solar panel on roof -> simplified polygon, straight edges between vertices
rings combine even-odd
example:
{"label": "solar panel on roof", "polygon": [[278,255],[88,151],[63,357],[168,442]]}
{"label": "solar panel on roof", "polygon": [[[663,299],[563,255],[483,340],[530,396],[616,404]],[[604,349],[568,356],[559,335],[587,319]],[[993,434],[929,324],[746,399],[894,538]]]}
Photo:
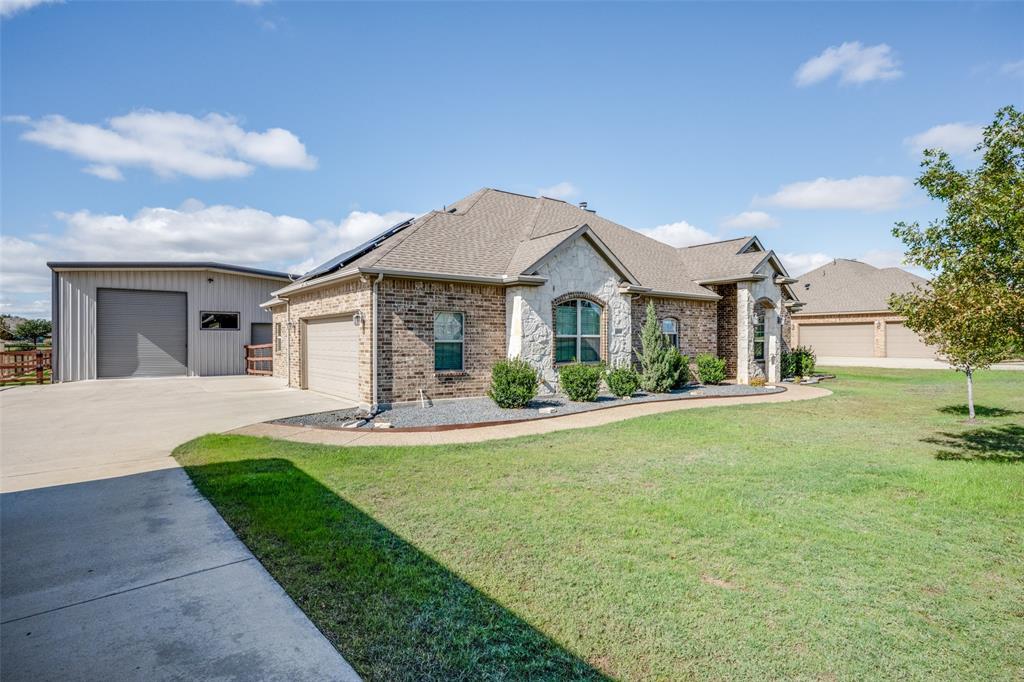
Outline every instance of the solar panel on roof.
{"label": "solar panel on roof", "polygon": [[387,239],[411,224],[412,220],[407,220],[390,227],[376,236],[356,247],[340,254],[307,272],[296,281],[301,282],[329,273],[342,267],[374,249]]}

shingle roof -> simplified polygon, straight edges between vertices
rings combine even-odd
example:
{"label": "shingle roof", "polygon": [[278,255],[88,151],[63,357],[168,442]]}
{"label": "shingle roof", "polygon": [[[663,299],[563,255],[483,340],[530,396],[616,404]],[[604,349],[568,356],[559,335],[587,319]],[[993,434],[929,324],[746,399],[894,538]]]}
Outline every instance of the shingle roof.
{"label": "shingle roof", "polygon": [[899,268],[893,267],[880,269],[860,261],[844,259],[837,259],[801,276],[794,288],[798,297],[805,304],[798,314],[881,311],[889,310],[889,297],[895,293],[905,293],[913,291],[914,285],[926,284],[927,280]]}
{"label": "shingle roof", "polygon": [[486,188],[473,193],[440,211],[433,211],[412,221],[410,225],[387,237],[375,248],[335,267],[438,273],[454,276],[502,278],[533,274],[525,271],[577,230],[586,226],[643,287],[684,296],[713,297],[714,292],[696,283],[719,276],[732,276],[751,272],[769,253],[763,252],[737,254],[738,250],[750,241],[750,237],[685,249],[678,249],[561,200],[523,195]]}

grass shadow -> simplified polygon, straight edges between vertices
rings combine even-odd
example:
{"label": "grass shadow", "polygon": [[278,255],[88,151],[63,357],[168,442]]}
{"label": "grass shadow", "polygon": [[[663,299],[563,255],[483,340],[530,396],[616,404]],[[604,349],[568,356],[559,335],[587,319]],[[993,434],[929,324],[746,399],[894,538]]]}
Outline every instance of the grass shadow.
{"label": "grass shadow", "polygon": [[185,467],[192,480],[275,578],[352,665],[366,680],[471,680],[544,679],[602,680],[609,678],[424,553],[284,459],[274,457]]}
{"label": "grass shadow", "polygon": [[[975,412],[977,417],[996,418],[1024,414],[1019,411],[1007,409],[982,406],[975,406]],[[959,404],[948,405],[938,409],[940,413],[956,416],[969,417],[969,411],[967,405]]]}
{"label": "grass shadow", "polygon": [[1010,424],[1001,426],[974,429],[960,433],[943,432],[936,437],[923,439],[922,441],[945,448],[936,453],[936,459],[945,460],[984,461],[1011,463],[1024,463],[1024,426]]}

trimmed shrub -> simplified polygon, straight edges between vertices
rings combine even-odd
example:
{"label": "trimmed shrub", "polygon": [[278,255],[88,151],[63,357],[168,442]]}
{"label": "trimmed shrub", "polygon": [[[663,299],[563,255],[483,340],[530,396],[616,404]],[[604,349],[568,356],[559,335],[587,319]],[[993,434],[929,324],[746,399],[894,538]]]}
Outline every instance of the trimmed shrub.
{"label": "trimmed shrub", "polygon": [[798,346],[782,354],[781,369],[783,377],[802,376],[807,376],[813,374],[816,358],[813,350],[808,347],[802,346]]}
{"label": "trimmed shrub", "polygon": [[640,385],[640,375],[636,370],[629,366],[623,366],[608,371],[605,380],[610,391],[616,396],[620,398],[632,396],[636,392]]}
{"label": "trimmed shrub", "polygon": [[725,380],[726,376],[725,369],[726,361],[709,354],[702,354],[697,356],[697,368],[700,381],[704,384],[718,384]]}
{"label": "trimmed shrub", "polygon": [[561,367],[559,371],[560,388],[570,400],[578,402],[588,402],[596,400],[604,370],[603,366],[599,364],[572,363]]}
{"label": "trimmed shrub", "polygon": [[690,358],[686,355],[680,355],[676,349],[676,354],[679,355],[679,365],[676,380],[673,387],[682,387],[691,381]]}
{"label": "trimmed shrub", "polygon": [[538,374],[534,367],[521,358],[510,359],[497,362],[492,369],[492,378],[488,396],[499,406],[503,408],[521,408],[526,406],[536,395],[538,387]]}
{"label": "trimmed shrub", "polygon": [[686,363],[676,348],[669,346],[659,325],[653,303],[648,302],[645,321],[641,331],[641,349],[639,355],[639,361],[641,368],[641,385],[646,391],[654,393],[663,393],[676,386],[683,380]]}
{"label": "trimmed shrub", "polygon": [[764,387],[767,382],[765,377],[761,376],[757,376],[750,379],[749,385],[753,387]]}

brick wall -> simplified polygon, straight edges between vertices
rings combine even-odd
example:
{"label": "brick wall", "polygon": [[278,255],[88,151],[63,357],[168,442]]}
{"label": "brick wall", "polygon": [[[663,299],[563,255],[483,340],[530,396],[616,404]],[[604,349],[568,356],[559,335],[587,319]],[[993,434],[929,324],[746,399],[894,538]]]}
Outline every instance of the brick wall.
{"label": "brick wall", "polygon": [[[381,402],[402,402],[418,400],[420,387],[430,399],[467,397],[484,395],[490,384],[491,369],[496,362],[506,357],[506,318],[504,289],[495,286],[413,280],[385,279],[381,285],[379,304],[381,331],[379,338],[380,349],[379,388]],[[435,312],[464,312],[464,368],[462,372],[434,372],[433,324]]]}
{"label": "brick wall", "polygon": [[646,306],[649,301],[654,303],[655,311],[659,321],[667,317],[675,318],[679,323],[679,349],[682,354],[687,355],[693,360],[698,354],[705,353],[717,354],[718,350],[716,302],[712,301],[702,301],[668,298],[660,298],[634,295],[631,302],[633,348],[638,352],[640,348],[641,333],[646,317]]}
{"label": "brick wall", "polygon": [[718,356],[726,360],[726,375],[731,378],[735,378],[738,364],[738,331],[736,327],[737,323],[737,288],[735,284],[708,286],[722,297],[717,303],[717,324],[716,329]]}
{"label": "brick wall", "polygon": [[274,310],[274,322],[283,322],[285,331],[285,349],[274,348],[274,376],[287,377],[290,386],[303,388],[301,341],[301,320],[305,319],[360,312],[365,322],[360,330],[359,367],[359,387],[360,401],[372,404],[371,361],[370,349],[372,310],[371,282],[355,279],[334,285],[291,295],[287,309],[283,307]]}
{"label": "brick wall", "polygon": [[800,345],[800,328],[801,324],[826,323],[872,323],[874,327],[873,352],[874,357],[887,357],[886,338],[886,323],[903,322],[905,318],[888,312],[865,313],[811,314],[802,315],[793,317],[791,321],[791,340],[794,345]]}

